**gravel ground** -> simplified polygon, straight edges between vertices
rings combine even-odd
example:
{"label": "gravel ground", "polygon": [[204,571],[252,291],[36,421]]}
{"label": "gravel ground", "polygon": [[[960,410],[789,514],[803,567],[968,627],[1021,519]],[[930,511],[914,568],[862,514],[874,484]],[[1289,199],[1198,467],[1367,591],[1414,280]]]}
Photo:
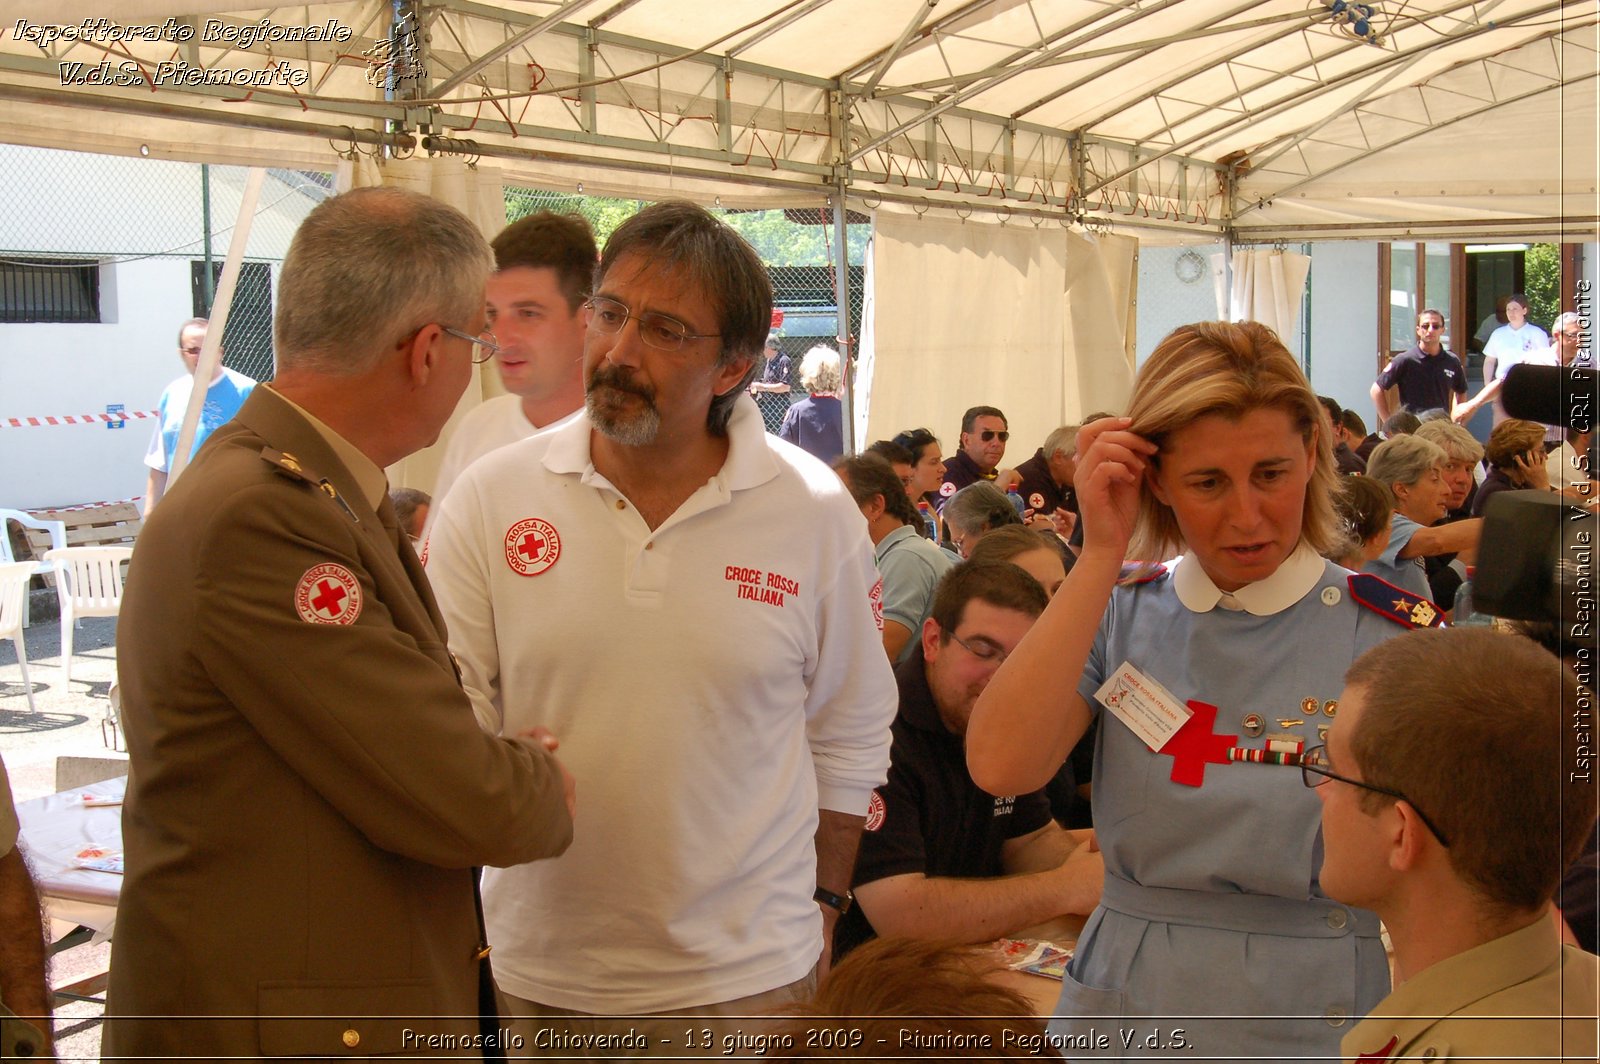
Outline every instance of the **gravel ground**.
{"label": "gravel ground", "polygon": [[[30,713],[14,642],[0,639],[0,757],[4,760],[16,802],[55,793],[58,756],[102,757],[111,754],[102,738],[102,722],[109,707],[108,693],[115,674],[115,618],[83,619],[74,636],[73,676],[68,685],[61,670],[59,626],[53,596],[35,594],[30,628],[26,629],[27,656],[36,710]],[[61,1061],[99,1061],[102,1005],[96,1002],[72,1002],[58,1006],[56,1015],[57,1053]],[[50,981],[57,987],[106,971],[111,951],[110,943],[74,948],[53,958]],[[71,925],[56,923],[51,936],[57,938],[73,929]]]}

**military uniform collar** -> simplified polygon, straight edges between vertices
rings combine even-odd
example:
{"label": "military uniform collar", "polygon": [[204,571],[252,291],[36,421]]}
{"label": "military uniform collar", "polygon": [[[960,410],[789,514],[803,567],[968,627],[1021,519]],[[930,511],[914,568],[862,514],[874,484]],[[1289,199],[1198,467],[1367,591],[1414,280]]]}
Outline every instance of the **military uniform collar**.
{"label": "military uniform collar", "polygon": [[301,416],[327,445],[354,480],[365,502],[376,512],[388,490],[388,483],[384,470],[346,439],[314,415],[269,384],[263,385]]}
{"label": "military uniform collar", "polygon": [[1282,612],[1301,600],[1321,579],[1326,569],[1323,559],[1303,539],[1294,552],[1267,578],[1245,586],[1232,593],[1226,593],[1217,587],[1203,568],[1191,555],[1181,558],[1173,567],[1173,587],[1181,603],[1192,612],[1205,613],[1217,607],[1244,611],[1256,616],[1269,616]]}
{"label": "military uniform collar", "polygon": [[[1345,1039],[1345,1049],[1376,1059],[1410,1057],[1408,1050],[1446,1015],[1460,1011],[1489,996],[1532,979],[1562,963],[1562,945],[1548,911],[1531,925],[1442,960],[1400,984]],[[1391,1035],[1396,1041],[1386,1056],[1376,1056]],[[1442,1010],[1441,1002],[1453,1003]]]}

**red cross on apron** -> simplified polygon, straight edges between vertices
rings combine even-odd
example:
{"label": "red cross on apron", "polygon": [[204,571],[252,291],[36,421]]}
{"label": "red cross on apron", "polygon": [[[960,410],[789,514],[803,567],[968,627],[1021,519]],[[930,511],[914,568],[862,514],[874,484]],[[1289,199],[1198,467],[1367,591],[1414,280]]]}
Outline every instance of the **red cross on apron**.
{"label": "red cross on apron", "polygon": [[1158,753],[1172,756],[1174,760],[1170,778],[1175,783],[1195,787],[1203,786],[1205,764],[1228,764],[1228,750],[1238,743],[1238,735],[1219,735],[1213,733],[1217,711],[1216,706],[1190,699],[1187,703],[1193,714],[1168,740]]}

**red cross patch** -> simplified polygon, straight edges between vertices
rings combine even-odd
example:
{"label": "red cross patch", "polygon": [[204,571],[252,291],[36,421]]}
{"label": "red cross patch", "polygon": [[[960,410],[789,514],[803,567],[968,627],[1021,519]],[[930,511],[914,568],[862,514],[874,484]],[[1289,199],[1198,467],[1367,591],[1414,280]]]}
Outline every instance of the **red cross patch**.
{"label": "red cross patch", "polygon": [[1028,502],[1029,507],[1036,511],[1042,510],[1045,504],[1045,500],[1041,493],[1036,492],[1030,494]]}
{"label": "red cross patch", "polygon": [[886,809],[885,804],[878,791],[874,790],[871,794],[863,830],[874,832],[882,827],[886,818]]}
{"label": "red cross patch", "polygon": [[881,576],[875,583],[869,593],[869,599],[877,629],[881,632],[883,628],[883,583]]}
{"label": "red cross patch", "polygon": [[957,488],[953,482],[946,481],[941,484],[939,491],[940,496],[948,498],[956,492]]}
{"label": "red cross patch", "polygon": [[1188,707],[1193,711],[1191,716],[1167,741],[1159,753],[1175,758],[1170,777],[1174,783],[1195,787],[1202,786],[1206,764],[1225,765],[1229,763],[1227,750],[1238,742],[1238,736],[1213,733],[1218,710],[1216,706],[1189,699]]}
{"label": "red cross patch", "polygon": [[349,625],[356,621],[362,610],[362,593],[359,581],[347,567],[333,563],[324,563],[308,569],[298,582],[295,593],[296,612],[304,622],[318,624]]}
{"label": "red cross patch", "polygon": [[504,551],[507,562],[513,571],[524,576],[537,576],[552,567],[559,557],[561,549],[560,537],[552,525],[540,519],[530,518],[518,522],[511,527],[505,537]]}

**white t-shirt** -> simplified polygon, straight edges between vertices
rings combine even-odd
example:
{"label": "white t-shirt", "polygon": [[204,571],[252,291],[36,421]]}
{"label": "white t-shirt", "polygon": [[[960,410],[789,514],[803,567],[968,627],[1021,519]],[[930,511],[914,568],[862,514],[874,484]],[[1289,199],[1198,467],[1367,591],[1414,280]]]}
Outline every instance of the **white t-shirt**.
{"label": "white t-shirt", "polygon": [[520,396],[506,394],[489,399],[467,413],[454,429],[441,463],[432,494],[435,501],[441,501],[468,465],[489,452],[533,434],[539,429],[523,413]]}
{"label": "white t-shirt", "polygon": [[[1502,325],[1492,333],[1485,345],[1483,354],[1486,359],[1492,358],[1497,359],[1493,377],[1502,381],[1510,368],[1518,363],[1530,360],[1529,356],[1550,348],[1550,338],[1542,328],[1526,320],[1520,329],[1514,329],[1510,324]],[[1507,417],[1498,395],[1493,404],[1494,424],[1498,424]]]}
{"label": "white t-shirt", "polygon": [[429,545],[428,569],[473,706],[489,731],[510,734],[543,724],[561,740],[558,755],[577,780],[577,827],[572,847],[559,858],[484,873],[484,908],[499,983],[509,994],[556,1007],[608,1014],[666,1011],[734,999],[783,986],[809,973],[821,949],[814,840],[819,808],[865,814],[872,789],[885,782],[897,691],[874,615],[881,595],[864,518],[831,469],[766,432],[754,401],[739,398],[729,426],[730,450],[724,467],[655,530],[590,462],[591,425],[585,416],[496,451],[470,466],[441,504]]}

